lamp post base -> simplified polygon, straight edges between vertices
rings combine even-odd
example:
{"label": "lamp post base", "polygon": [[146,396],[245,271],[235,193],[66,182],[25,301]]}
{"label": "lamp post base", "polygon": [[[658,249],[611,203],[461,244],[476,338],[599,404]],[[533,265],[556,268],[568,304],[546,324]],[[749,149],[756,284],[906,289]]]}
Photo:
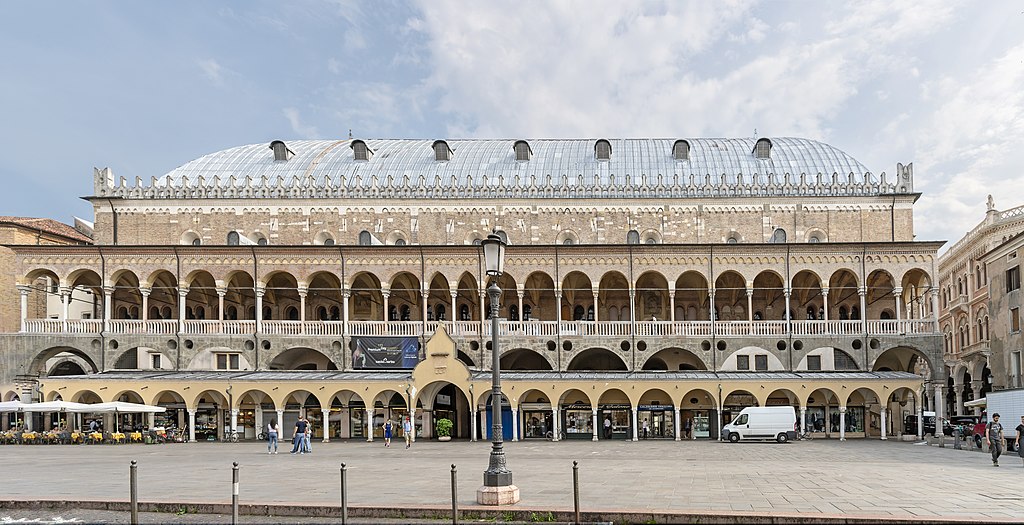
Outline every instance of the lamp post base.
{"label": "lamp post base", "polygon": [[478,489],[477,494],[477,503],[481,505],[489,505],[496,506],[517,504],[520,500],[520,492],[518,487],[514,485],[504,485],[502,486],[483,486]]}

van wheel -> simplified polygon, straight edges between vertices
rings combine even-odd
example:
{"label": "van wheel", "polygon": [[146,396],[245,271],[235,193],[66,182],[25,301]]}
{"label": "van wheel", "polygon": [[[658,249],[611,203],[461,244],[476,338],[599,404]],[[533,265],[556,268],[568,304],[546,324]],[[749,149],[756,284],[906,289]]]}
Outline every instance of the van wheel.
{"label": "van wheel", "polygon": [[785,443],[788,441],[788,437],[786,433],[779,433],[776,439],[778,443]]}
{"label": "van wheel", "polygon": [[732,443],[736,443],[740,441],[740,435],[737,433],[730,433],[729,437],[729,441]]}

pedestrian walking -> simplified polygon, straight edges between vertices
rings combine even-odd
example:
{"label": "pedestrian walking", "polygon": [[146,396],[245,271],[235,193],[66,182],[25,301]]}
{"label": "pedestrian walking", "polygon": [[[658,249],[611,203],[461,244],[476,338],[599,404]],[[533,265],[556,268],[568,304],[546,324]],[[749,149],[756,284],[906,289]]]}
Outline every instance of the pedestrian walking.
{"label": "pedestrian walking", "polygon": [[1016,427],[1017,433],[1016,443],[1015,444],[1018,455],[1024,462],[1024,447],[1022,447],[1024,440],[1024,416],[1021,416],[1021,423]]}
{"label": "pedestrian walking", "polygon": [[612,438],[612,422],[609,416],[606,416],[604,423],[604,431],[606,440]]}
{"label": "pedestrian walking", "polygon": [[308,425],[304,419],[300,418],[297,422],[293,430],[293,447],[290,454],[300,453],[298,454],[304,454],[303,445],[307,428]]}
{"label": "pedestrian walking", "polygon": [[312,435],[312,424],[305,416],[302,420],[306,422],[306,431],[303,437],[303,453],[312,453],[310,440]]}
{"label": "pedestrian walking", "polygon": [[412,423],[408,415],[406,417],[403,424],[403,429],[406,445],[406,449],[410,448],[413,442],[414,430]]}
{"label": "pedestrian walking", "polygon": [[649,431],[649,423],[648,419],[645,418],[642,423],[642,430],[643,438],[644,440],[648,439]]}
{"label": "pedestrian walking", "polygon": [[388,419],[383,425],[383,430],[385,442],[385,447],[390,447],[390,445],[392,434],[392,422]]}
{"label": "pedestrian walking", "polygon": [[993,464],[994,467],[999,467],[998,459],[1002,452],[1004,443],[1004,434],[1002,425],[999,423],[1000,415],[996,413],[992,415],[992,420],[986,425],[986,442],[989,446]]}
{"label": "pedestrian walking", "polygon": [[688,418],[685,422],[684,426],[685,436],[686,434],[686,439],[691,439],[692,425],[692,418]]}
{"label": "pedestrian walking", "polygon": [[268,436],[268,454],[277,454],[278,450],[278,435],[279,431],[276,418],[272,418],[267,428]]}

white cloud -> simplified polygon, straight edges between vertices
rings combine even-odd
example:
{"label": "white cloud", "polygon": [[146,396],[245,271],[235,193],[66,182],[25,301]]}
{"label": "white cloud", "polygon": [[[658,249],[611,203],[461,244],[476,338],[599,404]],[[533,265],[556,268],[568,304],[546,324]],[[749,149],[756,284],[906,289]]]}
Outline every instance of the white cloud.
{"label": "white cloud", "polygon": [[310,139],[315,139],[320,137],[319,130],[314,126],[304,124],[297,109],[293,108],[283,108],[283,114],[287,119],[294,133],[303,138]]}
{"label": "white cloud", "polygon": [[196,62],[202,72],[211,83],[218,87],[224,87],[224,68],[214,59],[201,59]]}

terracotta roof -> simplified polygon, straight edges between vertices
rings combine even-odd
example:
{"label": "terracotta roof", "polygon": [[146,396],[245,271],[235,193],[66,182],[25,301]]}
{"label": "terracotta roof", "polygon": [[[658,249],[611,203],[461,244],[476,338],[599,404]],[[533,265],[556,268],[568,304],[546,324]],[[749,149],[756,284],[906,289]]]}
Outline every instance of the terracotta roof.
{"label": "terracotta roof", "polygon": [[0,225],[7,224],[40,231],[72,240],[91,244],[93,239],[85,235],[69,225],[52,219],[44,218],[18,217],[8,216],[0,216]]}

